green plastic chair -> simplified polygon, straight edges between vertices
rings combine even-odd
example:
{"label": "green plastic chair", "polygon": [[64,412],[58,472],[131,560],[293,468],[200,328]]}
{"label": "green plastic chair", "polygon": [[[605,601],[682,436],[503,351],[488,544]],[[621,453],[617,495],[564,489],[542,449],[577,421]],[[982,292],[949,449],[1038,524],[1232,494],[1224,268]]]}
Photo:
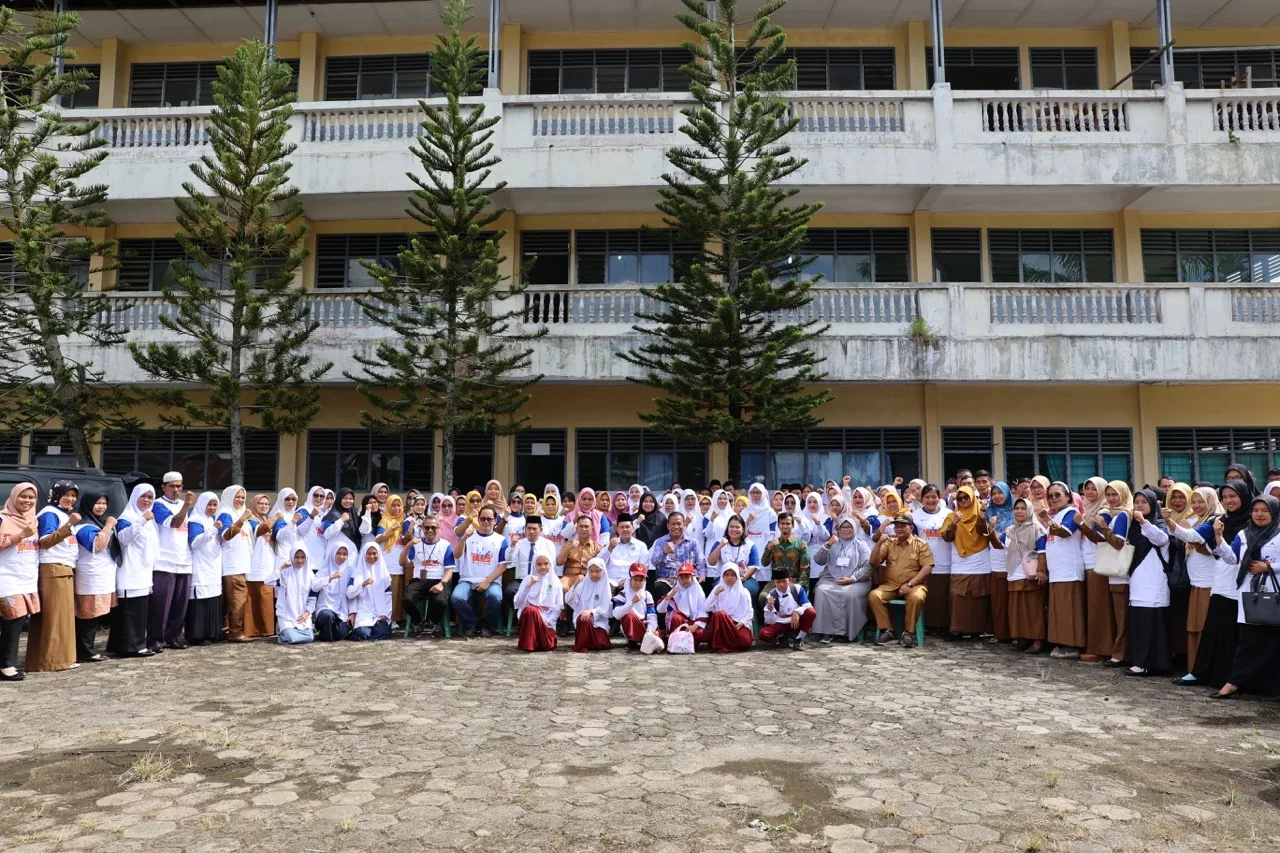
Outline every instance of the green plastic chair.
{"label": "green plastic chair", "polygon": [[[902,632],[905,621],[906,601],[899,599],[886,602],[891,609],[891,617],[896,631]],[[925,631],[923,611],[918,618],[914,631],[918,647],[922,647],[925,643]],[[875,632],[874,639],[879,640],[881,632],[877,627]]]}
{"label": "green plastic chair", "polygon": [[[448,597],[446,597],[443,616],[443,630],[444,638],[448,639],[451,638],[451,629],[452,615]],[[405,625],[403,634],[404,638],[409,638],[412,621],[406,613]]]}

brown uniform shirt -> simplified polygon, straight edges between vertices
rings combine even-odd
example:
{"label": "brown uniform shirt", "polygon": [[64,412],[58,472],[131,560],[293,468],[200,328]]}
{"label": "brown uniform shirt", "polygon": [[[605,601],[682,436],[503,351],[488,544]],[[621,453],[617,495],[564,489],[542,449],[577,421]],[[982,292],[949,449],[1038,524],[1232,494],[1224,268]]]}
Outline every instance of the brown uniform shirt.
{"label": "brown uniform shirt", "polygon": [[565,577],[576,577],[580,575],[585,575],[587,563],[601,552],[602,546],[597,542],[589,542],[584,547],[575,538],[568,548],[563,573]]}
{"label": "brown uniform shirt", "polygon": [[886,566],[884,577],[884,583],[899,586],[914,578],[921,568],[934,566],[933,554],[927,542],[923,539],[913,534],[905,544],[900,544],[896,537],[881,541],[880,556]]}

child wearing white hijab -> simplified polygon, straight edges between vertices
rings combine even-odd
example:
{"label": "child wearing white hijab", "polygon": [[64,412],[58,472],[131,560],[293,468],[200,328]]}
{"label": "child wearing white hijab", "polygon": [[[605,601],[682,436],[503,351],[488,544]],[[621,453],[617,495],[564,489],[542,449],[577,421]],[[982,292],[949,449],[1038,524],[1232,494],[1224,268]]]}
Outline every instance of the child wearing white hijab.
{"label": "child wearing white hijab", "polygon": [[565,597],[565,602],[575,613],[575,639],[572,649],[576,652],[609,650],[611,646],[609,635],[613,593],[607,572],[607,565],[604,558],[596,556],[587,563],[587,573],[583,580],[569,590]]}
{"label": "child wearing white hijab", "polygon": [[358,641],[390,639],[391,633],[391,618],[392,608],[390,576],[381,548],[372,540],[362,548],[358,559],[349,561],[345,579],[349,612],[348,621],[352,628],[345,639]]}
{"label": "child wearing white hijab", "polygon": [[665,614],[667,631],[669,635],[677,631],[693,632],[695,646],[706,643],[706,631],[708,616],[706,605],[706,597],[701,586],[695,579],[696,573],[692,565],[684,563],[679,570],[677,576],[677,584],[656,606],[657,612]]}
{"label": "child wearing white hijab", "polygon": [[330,642],[345,639],[350,630],[348,615],[349,608],[346,596],[346,575],[349,564],[355,560],[359,553],[357,546],[344,535],[339,535],[325,542],[325,559],[323,564],[312,566],[316,570],[311,589],[315,596],[313,619],[317,639],[323,642]]}
{"label": "child wearing white hijab", "polygon": [[218,495],[210,490],[199,495],[188,517],[187,534],[192,559],[191,597],[186,619],[186,641],[192,645],[206,645],[220,638],[222,626],[222,567],[223,551],[220,535],[223,524],[215,518],[219,502]]}
{"label": "child wearing white hijab", "polygon": [[564,596],[561,583],[552,570],[552,561],[545,553],[539,553],[536,558],[533,572],[524,578],[514,600],[514,606],[518,614],[519,627],[518,636],[518,648],[527,652],[555,650],[557,644],[556,625],[564,604]]}
{"label": "child wearing white hijab", "polygon": [[613,600],[613,617],[619,621],[622,632],[628,641],[628,649],[638,649],[647,633],[658,633],[656,610],[652,596],[646,588],[648,570],[646,564],[637,562],[630,567],[628,583]]}
{"label": "child wearing white hijab", "polygon": [[726,563],[722,573],[722,580],[707,598],[706,607],[710,614],[707,632],[707,641],[711,651],[726,653],[747,650],[753,643],[752,624],[754,612],[750,595],[740,581],[739,567],[734,563]]}
{"label": "child wearing white hijab", "polygon": [[311,563],[311,557],[306,547],[300,544],[294,546],[287,562],[283,563],[274,576],[272,584],[276,590],[276,611],[278,644],[303,644],[312,642],[315,636],[312,618],[311,590],[314,572]]}

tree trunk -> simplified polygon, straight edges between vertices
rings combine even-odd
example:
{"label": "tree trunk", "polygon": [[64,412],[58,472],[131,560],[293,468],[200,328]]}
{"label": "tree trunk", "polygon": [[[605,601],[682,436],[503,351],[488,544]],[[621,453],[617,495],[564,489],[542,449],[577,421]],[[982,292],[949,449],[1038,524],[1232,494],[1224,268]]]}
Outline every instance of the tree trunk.
{"label": "tree trunk", "polygon": [[228,415],[228,428],[231,450],[232,472],[232,484],[243,485],[244,464],[243,441],[242,414],[238,402],[229,408]]}
{"label": "tree trunk", "polygon": [[728,455],[728,481],[733,483],[737,488],[745,488],[747,484],[741,483],[742,442],[738,440],[732,440],[727,443]]}
{"label": "tree trunk", "polygon": [[453,485],[454,469],[454,442],[455,436],[453,427],[447,424],[441,429],[442,441],[442,458],[443,476],[441,492],[447,494]]}

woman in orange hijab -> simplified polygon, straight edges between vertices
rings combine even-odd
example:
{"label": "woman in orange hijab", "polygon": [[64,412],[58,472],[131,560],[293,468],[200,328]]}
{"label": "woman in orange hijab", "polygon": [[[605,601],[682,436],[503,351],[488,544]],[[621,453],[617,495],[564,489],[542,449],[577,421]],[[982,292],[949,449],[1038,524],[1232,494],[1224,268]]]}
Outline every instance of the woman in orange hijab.
{"label": "woman in orange hijab", "polygon": [[38,589],[38,543],[35,507],[38,501],[37,487],[30,483],[14,484],[0,515],[0,681],[21,681],[26,675],[17,668],[19,642],[22,630],[30,615],[40,612]]}

